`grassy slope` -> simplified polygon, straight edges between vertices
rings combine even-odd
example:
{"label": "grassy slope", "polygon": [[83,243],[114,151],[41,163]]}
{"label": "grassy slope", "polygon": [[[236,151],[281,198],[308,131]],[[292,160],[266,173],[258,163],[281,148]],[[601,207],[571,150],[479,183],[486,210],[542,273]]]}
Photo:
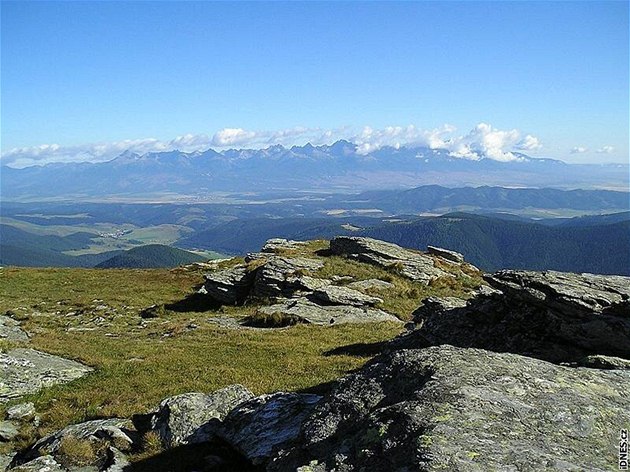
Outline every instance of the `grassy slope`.
{"label": "grassy slope", "polygon": [[124,252],[98,264],[96,268],[156,268],[165,267],[169,268],[178,266],[208,260],[204,256],[168,246],[155,244],[151,244],[131,249]]}

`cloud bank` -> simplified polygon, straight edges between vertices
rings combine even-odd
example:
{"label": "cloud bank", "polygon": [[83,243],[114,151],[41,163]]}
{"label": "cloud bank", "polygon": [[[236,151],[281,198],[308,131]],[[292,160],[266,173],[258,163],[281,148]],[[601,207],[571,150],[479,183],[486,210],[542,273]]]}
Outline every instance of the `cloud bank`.
{"label": "cloud bank", "polygon": [[[389,126],[379,129],[366,126],[359,130],[349,127],[332,129],[299,127],[270,131],[254,131],[241,128],[223,128],[211,136],[204,134],[187,134],[168,141],[149,138],[69,146],[50,144],[12,149],[2,153],[0,164],[15,167],[22,167],[59,162],[101,162],[113,159],[125,151],[140,153],[178,150],[186,152],[203,151],[213,147],[219,150],[230,148],[263,148],[278,144],[286,146],[302,145],[308,142],[314,145],[331,144],[340,139],[345,139],[356,144],[359,153],[366,155],[383,147],[419,146],[447,150],[454,157],[476,160],[485,157],[500,161],[510,161],[520,159],[517,153],[521,151],[534,151],[542,147],[538,138],[529,134],[524,135],[518,130],[500,130],[487,123],[481,123],[465,134],[459,134],[454,126],[446,124],[434,129],[424,129],[413,125],[405,126]],[[604,145],[605,152],[611,152],[612,148]]]}

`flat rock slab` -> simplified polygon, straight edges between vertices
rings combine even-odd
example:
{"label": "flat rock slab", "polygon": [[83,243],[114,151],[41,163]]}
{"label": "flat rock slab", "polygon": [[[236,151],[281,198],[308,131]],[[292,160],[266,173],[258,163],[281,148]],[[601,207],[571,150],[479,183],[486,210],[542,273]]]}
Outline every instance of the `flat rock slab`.
{"label": "flat rock slab", "polygon": [[278,450],[286,447],[298,438],[302,423],[311,412],[314,406],[322,397],[316,395],[278,392],[274,394],[260,396],[243,403],[230,412],[224,421],[220,435],[255,465],[259,465],[265,462]]}
{"label": "flat rock slab", "polygon": [[298,319],[305,323],[321,325],[327,325],[353,323],[364,323],[390,321],[391,322],[400,322],[400,320],[394,316],[381,310],[373,308],[351,306],[347,305],[320,305],[312,302],[305,298],[292,299],[285,300],[273,305],[259,308],[258,311],[268,315],[279,314]]}
{"label": "flat rock slab", "polygon": [[565,367],[518,355],[442,345],[419,350],[404,350],[377,357],[358,372],[338,381],[331,392],[315,408],[314,412],[303,424],[300,446],[275,458],[267,470],[295,470],[301,466],[311,466],[310,470],[324,471],[339,470],[507,471],[574,470],[604,471],[616,469],[620,427],[630,424],[630,372]]}
{"label": "flat rock slab", "polygon": [[42,388],[61,383],[70,382],[92,371],[91,368],[77,362],[32,349],[18,348],[5,353],[0,353],[0,403],[28,394],[34,393]]}
{"label": "flat rock slab", "polygon": [[563,312],[582,313],[604,313],[617,314],[626,318],[630,318],[630,277],[609,275],[579,274],[550,271],[539,272],[527,271],[504,270],[484,277],[490,285],[512,297],[562,310]]}
{"label": "flat rock slab", "polygon": [[452,262],[459,263],[464,263],[464,256],[460,253],[446,249],[441,248],[433,246],[427,246],[427,252],[430,254],[435,255],[442,258]]}
{"label": "flat rock slab", "polygon": [[289,240],[281,238],[273,238],[266,241],[261,250],[262,253],[277,253],[288,250],[295,250],[300,249],[308,243],[304,241]]}
{"label": "flat rock slab", "polygon": [[328,285],[315,290],[311,296],[314,299],[318,302],[322,302],[326,304],[337,305],[346,305],[359,307],[368,306],[372,307],[378,303],[382,303],[384,301],[379,298],[366,295],[354,289],[340,286]]}
{"label": "flat rock slab", "polygon": [[364,237],[355,237],[339,236],[330,241],[330,250],[333,254],[351,257],[363,262],[375,265],[387,269],[395,269],[399,274],[412,280],[426,284],[439,277],[452,277],[452,275],[436,267],[432,258],[422,253],[403,248],[395,244]]}
{"label": "flat rock slab", "polygon": [[0,339],[11,341],[20,342],[25,342],[29,340],[27,333],[22,330],[19,322],[7,316],[2,315],[0,318]]}

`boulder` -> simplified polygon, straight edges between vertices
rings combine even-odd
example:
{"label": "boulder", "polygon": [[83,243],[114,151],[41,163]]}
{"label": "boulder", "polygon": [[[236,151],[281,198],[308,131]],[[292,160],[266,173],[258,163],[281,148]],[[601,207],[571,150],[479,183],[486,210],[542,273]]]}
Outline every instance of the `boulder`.
{"label": "boulder", "polygon": [[340,286],[328,285],[315,290],[309,298],[319,303],[334,305],[346,305],[360,307],[371,307],[384,301],[379,298],[366,295],[354,289]]}
{"label": "boulder", "polygon": [[294,299],[282,300],[273,305],[258,308],[259,313],[270,315],[278,314],[293,320],[298,320],[305,323],[321,325],[327,325],[351,323],[364,323],[390,321],[391,322],[401,322],[398,318],[379,309],[346,305],[322,305],[314,303],[306,298],[303,297]]}
{"label": "boulder", "polygon": [[[58,454],[63,452],[62,448],[65,440],[79,440],[97,443],[102,442],[109,445],[114,444],[117,448],[130,449],[133,443],[132,437],[131,422],[125,419],[113,418],[93,420],[82,423],[70,425],[56,432],[42,438],[34,444],[14,457],[11,466],[14,467],[29,464],[39,456],[51,456],[56,459]],[[94,458],[95,465],[100,466],[106,462],[106,448],[96,448],[103,456]]]}
{"label": "boulder", "polygon": [[275,452],[292,444],[298,437],[302,423],[309,415],[321,397],[317,395],[278,392],[271,395],[263,395],[250,400],[243,403],[230,412],[224,421],[220,433],[221,437],[242,454],[254,465],[260,465],[269,460]]}
{"label": "boulder", "polygon": [[433,246],[427,246],[427,253],[434,255],[451,262],[460,263],[464,263],[464,256],[460,253],[446,249],[441,248]]}
{"label": "boulder", "polygon": [[261,250],[262,253],[279,253],[288,250],[297,250],[303,247],[308,242],[301,241],[297,241],[280,238],[273,238],[266,241]]}
{"label": "boulder", "polygon": [[564,367],[518,355],[442,345],[419,350],[403,350],[379,356],[357,372],[337,381],[330,394],[315,406],[314,412],[303,422],[300,443],[276,455],[268,466],[271,471],[291,470],[346,471],[373,470],[420,470],[427,471],[450,470],[484,471],[489,470],[576,470],[605,471],[617,467],[617,456],[614,452],[621,425],[630,424],[630,404],[626,393],[630,390],[630,375],[626,372]]}
{"label": "boulder", "polygon": [[630,355],[630,311],[627,304],[630,293],[630,277],[598,276],[586,274],[567,274],[555,272],[501,271],[485,278],[495,289],[487,295],[479,294],[467,302],[448,306],[428,302],[413,314],[417,329],[396,341],[394,345],[403,348],[415,348],[443,344],[451,344],[464,347],[476,347],[495,351],[519,353],[559,363],[577,362],[584,357],[597,354],[628,359]]}
{"label": "boulder", "polygon": [[11,472],[66,472],[67,470],[60,465],[53,457],[49,455],[38,457],[28,462],[13,468],[6,470],[11,470]]}
{"label": "boulder", "polygon": [[19,322],[7,316],[0,315],[0,341],[2,339],[14,342],[25,342],[29,340],[27,333],[22,330]]}
{"label": "boulder", "polygon": [[309,273],[316,271],[323,267],[323,263],[321,260],[302,257],[291,257],[271,256],[262,266],[257,269],[255,279],[253,290],[253,295],[260,298],[273,298],[290,296],[297,291],[308,291],[313,280],[310,276],[305,284],[303,281],[304,276],[308,276]]}
{"label": "boulder", "polygon": [[26,421],[30,420],[34,418],[36,413],[35,405],[31,402],[26,402],[24,403],[17,404],[7,409],[7,418],[11,420]]}
{"label": "boulder", "polygon": [[215,300],[221,303],[230,305],[242,303],[248,296],[254,281],[254,272],[248,270],[246,266],[241,264],[233,268],[212,272],[205,275],[205,282],[200,292],[206,294]]}
{"label": "boulder", "polygon": [[161,402],[158,410],[151,419],[151,429],[157,431],[165,448],[170,448],[185,444],[193,444],[207,441],[212,437],[217,426],[232,409],[244,401],[251,399],[254,395],[242,385],[235,384],[209,394],[199,393],[187,393],[168,398]]}
{"label": "boulder", "polygon": [[74,380],[92,371],[92,369],[80,363],[32,349],[18,348],[5,353],[0,353],[0,403],[28,394],[34,393],[45,387]]}
{"label": "boulder", "polygon": [[357,237],[339,236],[330,241],[330,250],[332,254],[354,258],[360,261],[395,271],[401,275],[415,281],[427,284],[432,280],[442,277],[452,277],[452,275],[435,266],[433,258],[419,252],[403,248],[395,244],[364,237]]}
{"label": "boulder", "polygon": [[5,420],[6,421],[0,421],[0,442],[7,442],[12,440],[19,435],[18,425],[14,422]]}

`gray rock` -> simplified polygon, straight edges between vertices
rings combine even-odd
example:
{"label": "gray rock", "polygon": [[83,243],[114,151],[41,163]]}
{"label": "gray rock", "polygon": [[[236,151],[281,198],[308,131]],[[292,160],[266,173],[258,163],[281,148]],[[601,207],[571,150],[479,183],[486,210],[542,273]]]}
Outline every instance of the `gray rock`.
{"label": "gray rock", "polygon": [[19,435],[18,425],[12,421],[0,421],[0,441],[10,441]]}
{"label": "gray rock", "polygon": [[236,408],[225,418],[220,435],[255,465],[260,465],[270,459],[275,451],[289,446],[298,437],[302,423],[310,414],[314,406],[322,397],[310,394],[284,393],[280,392],[270,395],[260,396],[241,404]]}
{"label": "gray rock", "polygon": [[297,241],[280,238],[273,238],[268,240],[267,240],[263,247],[262,246],[261,252],[266,253],[277,253],[288,250],[294,250],[302,248],[307,242],[301,241]]}
{"label": "gray rock", "polygon": [[13,472],[66,472],[66,469],[61,466],[53,457],[49,455],[38,457],[29,462],[16,467],[9,469]]}
{"label": "gray rock", "polygon": [[209,394],[199,393],[187,393],[168,398],[162,401],[157,411],[152,418],[152,429],[157,431],[165,448],[170,448],[185,444],[193,444],[207,441],[212,437],[217,426],[234,407],[254,396],[251,392],[241,385],[232,385]]}
{"label": "gray rock", "polygon": [[301,466],[311,466],[311,470],[344,471],[374,470],[427,471],[450,470],[462,471],[611,470],[616,467],[617,457],[612,450],[621,426],[630,424],[630,402],[626,394],[630,389],[630,372],[569,368],[518,355],[443,345],[420,350],[405,350],[379,356],[359,371],[338,381],[329,395],[316,406],[312,415],[303,423],[300,444],[275,456],[267,470],[294,470]]}
{"label": "gray rock", "polygon": [[321,325],[327,325],[351,323],[364,323],[390,321],[391,322],[400,322],[400,320],[394,316],[379,309],[344,305],[327,305],[323,306],[312,302],[305,298],[298,298],[296,299],[282,300],[276,304],[259,308],[258,311],[267,315],[280,314],[290,318],[298,319],[305,323]]}
{"label": "gray rock", "polygon": [[504,270],[491,275],[485,275],[485,279],[490,285],[511,297],[531,303],[558,309],[565,313],[586,314],[595,313],[616,314],[623,318],[630,318],[630,277],[603,275],[565,273],[553,271],[540,272]]}
{"label": "gray rock", "polygon": [[5,471],[11,462],[13,457],[14,453],[10,453],[8,454],[0,454],[0,471]]}
{"label": "gray rock", "polygon": [[358,281],[348,284],[348,287],[359,290],[367,291],[374,290],[383,291],[388,290],[394,287],[393,283],[388,282],[378,279],[370,279],[366,280]]}
{"label": "gray rock", "polygon": [[371,307],[384,301],[380,298],[369,296],[351,288],[331,285],[328,285],[315,290],[309,298],[319,303],[322,303],[336,305],[347,305],[361,307],[367,306]]}
{"label": "gray rock", "polygon": [[572,363],[590,355],[603,355],[630,359],[630,312],[626,307],[626,293],[630,291],[630,277],[600,276],[543,272],[502,271],[484,278],[498,290],[486,295],[478,294],[467,302],[466,306],[448,308],[429,306],[421,308],[414,313],[417,329],[396,341],[395,345],[401,348],[414,348],[443,344],[451,344],[463,347],[476,347],[501,352],[519,353],[558,363]]}
{"label": "gray rock", "polygon": [[[274,298],[291,296],[294,292],[308,290],[311,285],[302,281],[304,277],[324,266],[321,260],[302,257],[291,257],[271,256],[264,265],[257,269],[254,285],[253,295],[260,298]],[[313,279],[309,277],[308,282],[312,283]]]}
{"label": "gray rock", "polygon": [[233,268],[205,274],[205,282],[202,289],[204,293],[220,303],[233,305],[234,304],[242,303],[249,294],[254,280],[254,272],[248,270],[245,265],[239,265]]}
{"label": "gray rock", "polygon": [[30,402],[23,403],[17,404],[7,409],[7,418],[11,420],[27,421],[32,419],[35,417],[36,411],[34,403]]}
{"label": "gray rock", "polygon": [[457,297],[428,297],[422,301],[422,306],[415,310],[411,317],[418,323],[422,323],[425,317],[430,315],[437,314],[458,308],[462,308],[467,305],[467,301]]}
{"label": "gray rock", "polygon": [[131,465],[126,455],[116,448],[111,446],[107,447],[107,461],[102,469],[102,472],[125,472]]}
{"label": "gray rock", "polygon": [[27,333],[22,330],[19,322],[7,316],[0,315],[0,339],[16,342],[25,342],[29,340]]}
{"label": "gray rock", "polygon": [[630,360],[615,357],[599,355],[590,355],[580,360],[577,364],[582,367],[610,370],[630,370]]}
{"label": "gray rock", "polygon": [[[130,436],[132,426],[130,420],[115,418],[107,419],[94,420],[68,426],[56,432],[42,438],[33,445],[16,455],[13,460],[12,466],[22,465],[28,463],[37,457],[47,455],[55,457],[63,443],[64,439],[69,438],[91,441],[104,441],[116,444],[116,446],[121,448],[130,449],[133,442]],[[97,460],[102,463],[106,462],[106,457],[102,457]]]}
{"label": "gray rock", "polygon": [[432,258],[419,252],[403,248],[395,244],[370,238],[341,236],[331,240],[330,249],[333,254],[351,257],[363,262],[394,270],[401,275],[418,282],[426,284],[439,277],[452,277],[452,275],[436,267]]}
{"label": "gray rock", "polygon": [[460,253],[446,249],[441,248],[433,246],[427,246],[427,252],[433,255],[438,256],[449,261],[457,263],[464,263],[464,256]]}
{"label": "gray rock", "polygon": [[0,353],[0,403],[28,394],[37,392],[41,388],[74,380],[93,370],[80,363],[31,349],[18,348],[5,353]]}

